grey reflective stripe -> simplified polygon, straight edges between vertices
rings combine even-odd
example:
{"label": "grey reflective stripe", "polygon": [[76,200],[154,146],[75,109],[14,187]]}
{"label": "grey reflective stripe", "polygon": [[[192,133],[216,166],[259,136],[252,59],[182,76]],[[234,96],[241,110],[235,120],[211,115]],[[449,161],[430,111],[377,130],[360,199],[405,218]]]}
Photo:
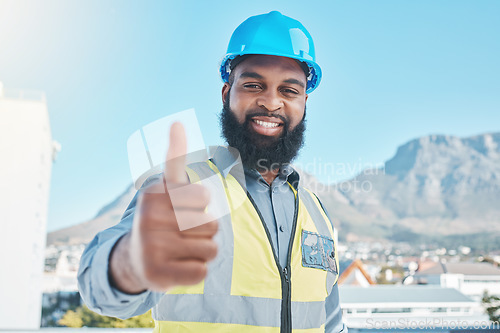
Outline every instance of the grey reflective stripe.
{"label": "grey reflective stripe", "polygon": [[306,207],[306,208],[314,223],[319,234],[326,236],[331,238],[332,236],[327,226],[327,222],[322,215],[317,205],[314,201],[311,195],[308,191],[303,188],[299,187],[299,196],[302,201]]}
{"label": "grey reflective stripe", "polygon": [[[219,219],[219,228],[217,233],[214,238],[218,246],[218,253],[215,259],[208,264],[208,273],[204,283],[204,294],[217,294],[230,295],[231,290],[234,249],[234,240],[231,217],[230,215],[226,215]],[[217,175],[215,171],[211,169],[207,163],[203,162],[197,162],[187,166],[197,173],[200,179],[205,179]],[[214,186],[222,186],[221,182],[217,182]]]}
{"label": "grey reflective stripe", "polygon": [[[319,209],[317,204],[315,203],[311,193],[299,186],[299,196],[302,201],[306,207],[307,210],[312,219],[319,234],[329,237],[333,236],[330,232],[326,223],[328,223],[324,218]],[[327,271],[326,287],[328,296],[330,294],[337,278],[338,274]],[[336,244],[333,245],[336,246]]]}
{"label": "grey reflective stripe", "polygon": [[[163,297],[157,307],[161,307],[162,311],[158,313],[155,319],[162,321],[197,322],[237,324],[257,326],[274,327],[280,327],[281,323],[281,299],[210,294],[212,295],[192,294],[168,294]],[[293,329],[302,329],[317,328],[324,324],[326,319],[325,301],[318,302],[291,302]]]}
{"label": "grey reflective stripe", "polygon": [[326,310],[324,301],[319,301],[315,302],[291,302],[292,320],[292,325],[293,329],[300,329],[317,328],[326,322]]}
{"label": "grey reflective stripe", "polygon": [[335,274],[329,271],[327,273],[326,286],[327,290],[327,294],[330,295],[331,292],[335,283],[337,280],[338,274]]}
{"label": "grey reflective stripe", "polygon": [[168,321],[199,322],[237,324],[261,326],[279,327],[281,322],[281,299],[260,298],[254,297],[208,294],[188,294],[184,295],[168,294],[163,297],[158,305],[163,310],[157,314],[157,320]]}

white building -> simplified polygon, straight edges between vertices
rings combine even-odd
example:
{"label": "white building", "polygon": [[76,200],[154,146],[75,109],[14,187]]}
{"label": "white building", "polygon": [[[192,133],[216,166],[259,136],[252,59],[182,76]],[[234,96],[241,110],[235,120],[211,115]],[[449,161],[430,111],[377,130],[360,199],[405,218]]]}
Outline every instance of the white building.
{"label": "white building", "polygon": [[43,293],[70,292],[78,292],[77,275],[79,264],[79,260],[83,252],[84,246],[73,246],[63,250],[59,254],[57,262],[55,266],[55,270],[51,272],[44,272],[43,279]]}
{"label": "white building", "polygon": [[45,96],[41,93],[17,91],[17,92],[6,91],[0,82],[0,182],[1,186],[0,195],[1,226],[0,239],[0,265],[2,273],[0,277],[0,330],[29,329],[36,329],[40,328],[42,284],[48,200],[51,169],[57,146],[52,140]]}
{"label": "white building", "polygon": [[491,295],[500,295],[500,268],[488,263],[474,263],[460,262],[458,263],[438,263],[426,269],[417,271],[412,277],[413,283],[437,285],[448,288],[455,288],[477,301],[480,301],[485,290]]}
{"label": "white building", "polygon": [[452,288],[444,288],[437,286],[372,285],[368,287],[348,286],[340,285],[339,292],[344,322],[350,328],[379,329],[395,329],[426,328],[439,328],[459,325],[472,327],[478,323],[487,323],[488,319],[480,305],[469,297]]}

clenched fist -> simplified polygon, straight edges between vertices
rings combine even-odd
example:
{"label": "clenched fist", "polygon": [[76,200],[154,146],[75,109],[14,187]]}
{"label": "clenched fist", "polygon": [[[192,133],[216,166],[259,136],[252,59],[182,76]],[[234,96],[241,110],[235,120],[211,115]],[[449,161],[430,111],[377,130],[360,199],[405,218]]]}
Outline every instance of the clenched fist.
{"label": "clenched fist", "polygon": [[[175,286],[196,284],[205,278],[207,271],[206,263],[217,255],[217,246],[213,238],[217,231],[218,223],[205,212],[210,199],[208,190],[202,185],[189,183],[185,169],[186,163],[185,157],[187,150],[186,136],[183,126],[179,123],[173,123],[170,133],[170,141],[163,178],[142,189],[137,203],[132,230],[121,239],[112,253],[110,261],[111,280],[122,292],[137,293],[146,290],[165,291]],[[211,222],[200,224],[207,221]]]}

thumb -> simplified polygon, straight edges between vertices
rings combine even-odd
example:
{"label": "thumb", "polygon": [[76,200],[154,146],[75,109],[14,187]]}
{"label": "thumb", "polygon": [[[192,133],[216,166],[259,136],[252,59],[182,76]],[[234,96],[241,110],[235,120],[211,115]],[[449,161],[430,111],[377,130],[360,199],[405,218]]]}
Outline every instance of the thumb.
{"label": "thumb", "polygon": [[184,127],[179,121],[172,124],[170,131],[170,140],[166,160],[164,174],[167,183],[187,183],[188,181],[187,175],[185,170],[187,149],[187,141]]}

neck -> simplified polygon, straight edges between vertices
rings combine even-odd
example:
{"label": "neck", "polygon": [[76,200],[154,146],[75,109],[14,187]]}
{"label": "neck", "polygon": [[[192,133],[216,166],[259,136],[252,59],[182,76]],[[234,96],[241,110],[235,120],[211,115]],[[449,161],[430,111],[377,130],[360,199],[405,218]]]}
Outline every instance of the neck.
{"label": "neck", "polygon": [[275,169],[273,170],[259,171],[259,172],[267,183],[270,185],[271,185],[273,181],[277,176],[279,172],[279,169]]}

